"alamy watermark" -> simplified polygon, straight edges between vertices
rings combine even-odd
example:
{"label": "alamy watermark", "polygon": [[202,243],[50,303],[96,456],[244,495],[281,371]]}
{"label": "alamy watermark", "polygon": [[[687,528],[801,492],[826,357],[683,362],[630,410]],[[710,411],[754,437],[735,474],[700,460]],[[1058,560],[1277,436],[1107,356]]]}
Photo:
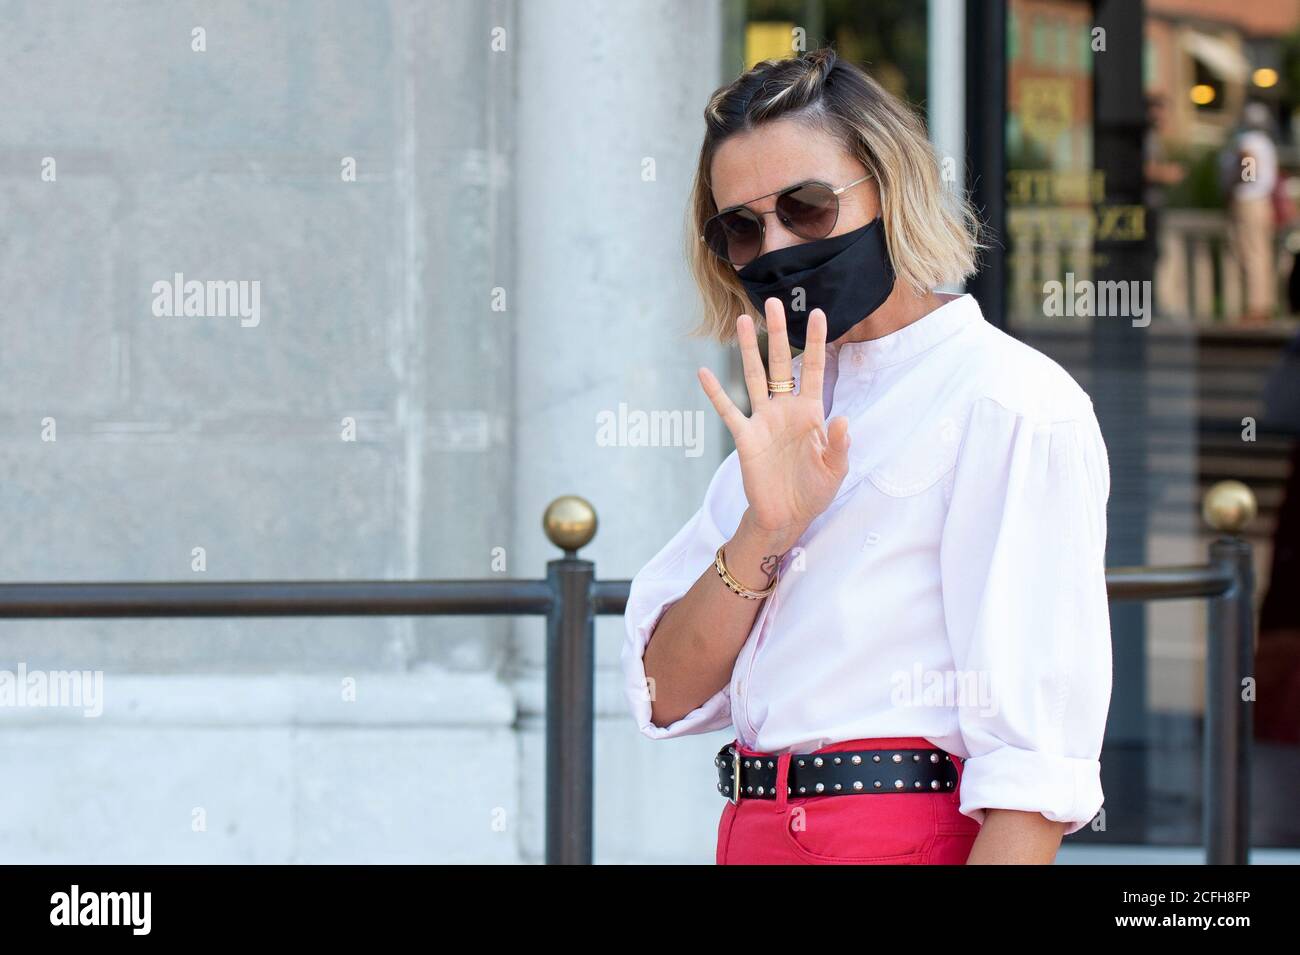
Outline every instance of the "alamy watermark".
{"label": "alamy watermark", "polygon": [[0,708],[82,708],[84,718],[98,718],[103,713],[103,671],[60,671],[28,670],[24,662],[20,662],[16,671],[0,670]]}
{"label": "alamy watermark", "polygon": [[998,710],[991,675],[988,671],[940,670],[926,670],[917,662],[910,671],[898,670],[891,675],[891,702],[896,707],[934,707],[978,709],[981,716],[994,716]]}
{"label": "alamy watermark", "polygon": [[129,927],[134,935],[148,935],[151,930],[151,891],[82,891],[78,884],[72,884],[68,891],[55,892],[50,898],[51,909],[49,919],[52,926],[114,926]]}
{"label": "alamy watermark", "polygon": [[1076,280],[1073,272],[1066,272],[1065,282],[1053,280],[1043,284],[1043,310],[1046,317],[1078,316],[1115,317],[1132,318],[1133,327],[1145,327],[1150,324],[1153,307],[1152,284],[1151,280],[1106,281]]}
{"label": "alamy watermark", "polygon": [[238,317],[242,327],[256,327],[260,322],[260,280],[219,280],[211,281],[185,280],[183,273],[176,272],[171,281],[159,280],[152,284],[153,295],[152,310],[155,317]]}
{"label": "alamy watermark", "polygon": [[630,409],[625,402],[620,402],[617,411],[603,410],[596,415],[596,444],[601,447],[683,447],[686,457],[699,457],[703,451],[704,411],[659,410],[647,411]]}

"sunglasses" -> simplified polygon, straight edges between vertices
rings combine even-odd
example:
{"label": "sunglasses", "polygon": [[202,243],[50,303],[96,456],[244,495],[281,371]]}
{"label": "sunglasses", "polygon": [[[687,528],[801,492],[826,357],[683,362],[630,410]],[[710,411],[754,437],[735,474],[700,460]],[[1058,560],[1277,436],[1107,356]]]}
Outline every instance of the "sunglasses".
{"label": "sunglasses", "polygon": [[784,227],[800,238],[810,240],[825,238],[834,229],[839,213],[839,195],[848,189],[872,177],[868,175],[835,189],[825,182],[813,180],[798,183],[777,192],[758,197],[754,201],[776,195],[775,207],[772,212],[757,213],[744,204],[720,211],[705,221],[701,238],[714,255],[740,269],[759,256],[763,246],[765,232],[763,216],[775,213]]}

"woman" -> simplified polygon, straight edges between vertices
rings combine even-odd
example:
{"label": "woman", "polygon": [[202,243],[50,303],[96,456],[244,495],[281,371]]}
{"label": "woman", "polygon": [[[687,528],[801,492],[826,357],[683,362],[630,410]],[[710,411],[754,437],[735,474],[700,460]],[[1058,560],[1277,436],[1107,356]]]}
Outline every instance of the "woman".
{"label": "woman", "polygon": [[[708,369],[699,369],[701,385],[736,441],[708,487],[702,506],[631,582],[622,662],[632,709],[642,733],[657,740],[732,727],[736,738],[714,760],[718,791],[726,798],[718,828],[718,863],[1051,863],[1063,837],[1086,826],[1102,805],[1099,758],[1111,687],[1109,618],[1104,576],[1108,459],[1090,399],[1058,364],[985,322],[973,298],[934,292],[974,270],[974,217],[946,193],[920,120],[863,72],[825,51],[762,63],[713,95],[693,193],[693,271],[706,301],[706,329],[721,341],[739,341],[752,412],[743,415]],[[769,368],[762,367],[750,302],[765,318]]]}

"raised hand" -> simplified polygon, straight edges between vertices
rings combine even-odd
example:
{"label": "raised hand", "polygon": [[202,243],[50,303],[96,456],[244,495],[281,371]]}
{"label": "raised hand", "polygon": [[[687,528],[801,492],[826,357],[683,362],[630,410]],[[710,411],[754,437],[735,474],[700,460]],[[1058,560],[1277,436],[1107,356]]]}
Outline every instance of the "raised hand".
{"label": "raised hand", "polygon": [[[840,415],[826,422],[822,396],[825,361],[826,320],[821,308],[810,312],[799,391],[769,395],[767,377],[761,361],[753,319],[748,315],[739,316],[737,330],[747,388],[753,411],[747,418],[736,406],[707,367],[697,372],[703,389],[734,438],[749,508],[746,516],[754,528],[786,550],[830,504],[848,472],[848,420]],[[771,298],[764,302],[769,344],[769,370],[773,380],[792,379],[792,362],[783,306],[779,299]]]}

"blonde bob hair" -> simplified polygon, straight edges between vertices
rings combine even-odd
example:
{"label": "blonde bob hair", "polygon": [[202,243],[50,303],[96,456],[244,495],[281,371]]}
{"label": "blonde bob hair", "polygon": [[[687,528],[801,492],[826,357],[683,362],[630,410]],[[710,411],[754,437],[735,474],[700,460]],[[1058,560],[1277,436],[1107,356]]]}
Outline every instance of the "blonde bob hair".
{"label": "blonde bob hair", "polygon": [[720,145],[731,136],[780,118],[790,118],[827,131],[866,167],[878,186],[885,237],[897,279],[921,296],[941,285],[958,283],[975,272],[980,222],[966,199],[945,186],[922,120],[907,106],[859,68],[841,60],[828,47],[793,58],[764,61],[713,93],[704,112],[707,126],[692,189],[688,245],[689,265],[703,299],[703,320],[692,333],[725,342],[735,341],[735,320],[741,313],[753,314],[761,329],[763,316],[755,311],[732,266],[714,255],[700,237],[706,220],[717,212],[710,179],[711,164]]}

